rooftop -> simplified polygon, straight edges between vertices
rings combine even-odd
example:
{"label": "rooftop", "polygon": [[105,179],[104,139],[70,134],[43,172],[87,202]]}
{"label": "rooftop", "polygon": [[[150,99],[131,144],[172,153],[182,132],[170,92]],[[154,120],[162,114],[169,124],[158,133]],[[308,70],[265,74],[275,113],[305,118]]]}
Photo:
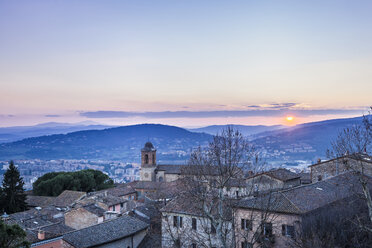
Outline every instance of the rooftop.
{"label": "rooftop", "polygon": [[[289,189],[274,193],[268,194],[254,198],[239,201],[236,205],[237,208],[255,209],[260,210],[293,214],[304,214],[315,210],[337,201],[347,198],[361,191],[358,179],[358,176],[351,172],[348,172],[335,177],[330,178],[326,180]],[[371,189],[372,187],[372,179],[371,181]]]}
{"label": "rooftop", "polygon": [[92,247],[119,240],[132,235],[147,228],[149,225],[135,218],[125,215],[121,217],[99,224],[68,233],[64,235],[63,240],[74,246],[76,248],[85,248]]}
{"label": "rooftop", "polygon": [[85,192],[77,191],[65,190],[55,199],[54,204],[57,207],[62,207],[64,208],[70,206],[80,199],[87,194]]}

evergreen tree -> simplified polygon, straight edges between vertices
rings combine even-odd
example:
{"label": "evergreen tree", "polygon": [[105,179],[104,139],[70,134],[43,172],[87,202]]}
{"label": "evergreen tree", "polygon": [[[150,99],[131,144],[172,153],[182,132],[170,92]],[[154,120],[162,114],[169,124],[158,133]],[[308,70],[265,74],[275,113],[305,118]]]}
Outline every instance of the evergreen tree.
{"label": "evergreen tree", "polygon": [[5,173],[3,178],[2,189],[1,200],[2,204],[2,210],[9,214],[21,211],[25,211],[27,208],[26,199],[26,195],[24,191],[24,183],[17,168],[15,166],[13,161],[10,160],[9,167]]}
{"label": "evergreen tree", "polygon": [[5,223],[0,219],[0,247],[3,248],[17,248],[21,247],[26,248],[30,247],[30,243],[26,241],[26,233],[20,226],[13,224],[15,225],[8,225]]}

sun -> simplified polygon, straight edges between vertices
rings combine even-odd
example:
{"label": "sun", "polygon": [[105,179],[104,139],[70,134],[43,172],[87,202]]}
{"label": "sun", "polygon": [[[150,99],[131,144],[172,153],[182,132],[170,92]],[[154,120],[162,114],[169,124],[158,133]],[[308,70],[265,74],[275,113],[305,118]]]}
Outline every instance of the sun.
{"label": "sun", "polygon": [[287,115],[286,120],[290,122],[294,120],[294,117],[292,116],[288,116]]}

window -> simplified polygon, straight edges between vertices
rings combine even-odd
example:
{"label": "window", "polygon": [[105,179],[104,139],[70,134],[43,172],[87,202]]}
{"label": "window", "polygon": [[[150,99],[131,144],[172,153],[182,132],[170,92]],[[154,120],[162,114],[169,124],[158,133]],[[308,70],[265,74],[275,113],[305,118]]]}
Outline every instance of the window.
{"label": "window", "polygon": [[250,243],[246,241],[242,242],[241,243],[241,248],[252,248],[253,247],[252,243]]}
{"label": "window", "polygon": [[155,164],[155,154],[152,154],[152,164]]}
{"label": "window", "polygon": [[193,230],[197,230],[197,222],[196,218],[192,218],[192,228]]}
{"label": "window", "polygon": [[320,175],[318,175],[318,181],[322,181],[322,176]]}
{"label": "window", "polygon": [[288,225],[282,225],[282,234],[283,236],[287,236],[293,238],[294,238],[295,234],[295,231],[294,226]]}
{"label": "window", "polygon": [[236,198],[239,198],[239,191],[234,192],[236,193]]}
{"label": "window", "polygon": [[258,184],[254,184],[254,192],[258,192],[259,191],[259,187]]}
{"label": "window", "polygon": [[216,232],[215,226],[211,223],[211,234],[215,234]]}
{"label": "window", "polygon": [[181,243],[180,239],[176,239],[178,240],[175,240],[175,246],[177,247],[181,247],[182,243]]}
{"label": "window", "polygon": [[246,230],[252,230],[252,221],[247,219],[241,219],[241,229]]}
{"label": "window", "polygon": [[123,208],[124,207],[124,203],[120,203],[120,207]]}
{"label": "window", "polygon": [[272,223],[263,223],[263,234],[266,236],[272,236]]}
{"label": "window", "polygon": [[115,205],[112,206],[112,211],[116,211]]}
{"label": "window", "polygon": [[194,242],[192,245],[192,248],[197,248],[197,246]]}
{"label": "window", "polygon": [[149,163],[149,159],[148,154],[145,154],[145,164],[148,164]]}
{"label": "window", "polygon": [[182,227],[182,219],[184,219],[180,216],[173,216],[173,226],[176,227]]}

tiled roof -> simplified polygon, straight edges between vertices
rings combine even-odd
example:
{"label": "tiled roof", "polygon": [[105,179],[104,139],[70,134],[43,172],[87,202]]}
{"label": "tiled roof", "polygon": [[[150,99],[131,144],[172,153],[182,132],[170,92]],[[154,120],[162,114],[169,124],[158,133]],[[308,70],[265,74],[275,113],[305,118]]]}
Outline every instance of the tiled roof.
{"label": "tiled roof", "polygon": [[[311,184],[301,186],[254,198],[239,201],[236,207],[260,210],[296,214],[303,214],[320,208],[332,203],[346,198],[360,192],[360,185],[358,180],[358,176],[351,172],[349,172],[332,178]],[[370,185],[372,189],[372,180]]]}
{"label": "tiled roof", "polygon": [[83,206],[83,208],[91,213],[95,214],[96,216],[100,217],[104,215],[105,211],[104,209],[100,207],[95,204],[88,204],[90,205]]}
{"label": "tiled roof", "polygon": [[[172,200],[166,204],[166,206],[161,209],[161,212],[165,212],[183,214],[187,215],[200,216],[205,216],[203,209],[203,204],[201,200],[187,194],[183,195],[181,195]],[[232,200],[230,200],[225,202],[224,212],[225,218],[231,218],[232,216],[231,208],[230,206],[232,202]],[[212,204],[211,210],[212,214],[217,212],[217,204]]]}
{"label": "tiled roof", "polygon": [[311,167],[321,164],[327,163],[329,162],[338,160],[343,159],[353,159],[359,161],[361,161],[367,163],[372,163],[372,157],[367,154],[366,154],[354,153],[356,154],[347,155],[340,157],[334,158],[329,160],[323,161],[310,165],[308,166]]}
{"label": "tiled roof", "polygon": [[103,192],[107,192],[107,194],[108,194],[119,197],[124,196],[130,194],[132,194],[136,192],[129,184],[119,184],[115,186],[115,187],[99,191],[97,193]]}
{"label": "tiled roof", "polygon": [[145,229],[149,226],[145,223],[135,218],[126,215],[116,219],[92,226],[68,233],[64,235],[63,240],[74,246],[76,248],[85,248],[92,247],[108,243],[125,238]]}
{"label": "tiled roof", "polygon": [[269,171],[265,172],[265,174],[277,179],[284,182],[287,181],[289,181],[295,179],[300,178],[300,175],[299,175],[288,170],[283,168],[278,168],[280,169],[276,169]]}
{"label": "tiled roof", "polygon": [[155,168],[159,171],[165,171],[165,174],[181,174],[182,170],[185,166],[186,165],[157,165],[157,168]]}
{"label": "tiled roof", "polygon": [[70,206],[87,194],[84,192],[77,191],[65,190],[55,199],[54,204],[57,207],[66,207]]}
{"label": "tiled roof", "polygon": [[56,197],[42,196],[27,195],[26,201],[28,205],[28,206],[33,207],[44,207],[53,204],[54,201]]}

